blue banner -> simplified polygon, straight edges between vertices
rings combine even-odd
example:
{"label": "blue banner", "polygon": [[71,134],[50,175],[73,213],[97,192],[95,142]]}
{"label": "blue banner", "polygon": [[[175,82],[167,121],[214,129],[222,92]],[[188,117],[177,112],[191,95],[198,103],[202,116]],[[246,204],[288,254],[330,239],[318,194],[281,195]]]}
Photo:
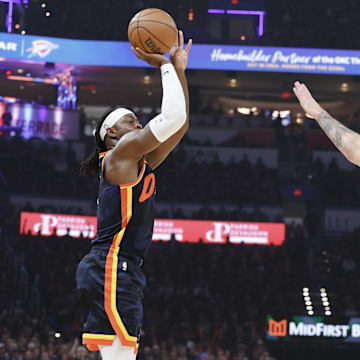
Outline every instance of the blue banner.
{"label": "blue banner", "polygon": [[[249,71],[310,73],[327,74],[360,75],[360,51],[350,50],[309,49],[301,48],[281,48],[248,46],[210,45],[194,44],[189,61],[189,69],[217,70]],[[129,42],[91,41],[65,39],[0,33],[0,57],[8,59],[15,59],[27,62],[37,62],[41,61],[72,64],[77,65],[127,67],[143,67],[147,65],[137,58],[131,51]]]}

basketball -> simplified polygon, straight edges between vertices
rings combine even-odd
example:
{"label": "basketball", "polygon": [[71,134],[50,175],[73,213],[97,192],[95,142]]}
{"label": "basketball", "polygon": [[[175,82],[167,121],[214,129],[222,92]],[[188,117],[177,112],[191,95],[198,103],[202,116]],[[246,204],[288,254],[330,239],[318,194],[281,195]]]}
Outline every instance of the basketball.
{"label": "basketball", "polygon": [[145,9],[137,13],[131,20],[128,27],[128,37],[130,42],[135,49],[137,47],[148,53],[154,53],[163,54],[167,53],[176,42],[178,32],[176,24],[172,17],[166,12],[160,9],[152,8]]}

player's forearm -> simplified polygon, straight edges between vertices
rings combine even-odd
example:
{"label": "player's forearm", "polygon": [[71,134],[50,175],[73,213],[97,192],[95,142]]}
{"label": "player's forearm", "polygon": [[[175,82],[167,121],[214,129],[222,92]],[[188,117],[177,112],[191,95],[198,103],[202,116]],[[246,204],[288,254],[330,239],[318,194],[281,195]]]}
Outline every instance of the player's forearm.
{"label": "player's forearm", "polygon": [[323,111],[316,119],[317,122],[337,148],[338,148],[348,160],[360,166],[357,154],[360,152],[360,135],[357,133],[347,128],[325,111]]}
{"label": "player's forearm", "polygon": [[184,127],[188,128],[189,124],[189,96],[188,85],[185,73],[185,71],[181,69],[175,69],[182,87],[185,98],[186,106],[186,111],[187,117],[186,122],[183,127]]}
{"label": "player's forearm", "polygon": [[179,118],[186,116],[186,101],[182,83],[173,65],[169,63],[161,67],[163,94],[161,110],[162,115],[169,120]]}

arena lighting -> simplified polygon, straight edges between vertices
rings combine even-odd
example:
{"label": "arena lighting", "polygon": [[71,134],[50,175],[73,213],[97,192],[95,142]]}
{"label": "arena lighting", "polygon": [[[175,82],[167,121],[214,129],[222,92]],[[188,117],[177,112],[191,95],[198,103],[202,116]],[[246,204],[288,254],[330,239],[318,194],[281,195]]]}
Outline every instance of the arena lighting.
{"label": "arena lighting", "polygon": [[319,295],[323,298],[324,297],[327,297],[327,293],[326,292],[323,292]]}
{"label": "arena lighting", "polygon": [[143,79],[144,83],[145,84],[149,84],[150,82],[150,76],[149,75],[145,75]]}
{"label": "arena lighting", "polygon": [[51,15],[51,14],[48,10],[45,14],[46,17],[50,17]]}
{"label": "arena lighting", "polygon": [[208,9],[208,13],[211,14],[224,14],[225,12],[225,10],[217,9]]}
{"label": "arena lighting", "polygon": [[233,79],[230,79],[229,84],[230,87],[236,87],[237,85],[237,80],[235,78],[231,78]]}
{"label": "arena lighting", "polygon": [[305,304],[308,305],[312,305],[312,302],[310,301],[306,301]]}
{"label": "arena lighting", "polygon": [[23,29],[21,32],[22,35],[25,35],[26,33],[25,29],[24,31]]}
{"label": "arena lighting", "polygon": [[304,291],[303,294],[303,296],[309,296],[309,292],[308,291]]}
{"label": "arena lighting", "polygon": [[303,292],[308,292],[309,290],[309,288],[305,287],[303,288]]}
{"label": "arena lighting", "polygon": [[328,298],[327,297],[323,297],[322,300],[323,302],[327,302],[328,300]]}
{"label": "arena lighting", "polygon": [[305,297],[304,298],[305,301],[309,301],[312,299],[308,296],[307,296]]}
{"label": "arena lighting", "polygon": [[42,3],[41,6],[43,8],[45,8],[47,6],[46,3]]}
{"label": "arena lighting", "polygon": [[326,292],[326,289],[325,288],[321,288],[320,290],[321,294],[322,292]]}
{"label": "arena lighting", "polygon": [[306,306],[306,310],[310,310],[309,311],[313,310],[313,307],[311,306]]}
{"label": "arena lighting", "polygon": [[30,82],[34,82],[50,84],[57,85],[58,83],[59,82],[54,80],[56,79],[49,79],[37,78],[29,76],[17,76],[11,75],[6,77],[9,80],[13,80]]}
{"label": "arena lighting", "polygon": [[15,29],[20,29],[20,24],[16,24],[15,27]]}
{"label": "arena lighting", "polygon": [[193,21],[194,19],[194,12],[193,8],[190,8],[188,14],[188,21]]}
{"label": "arena lighting", "polygon": [[331,311],[325,311],[325,315],[330,316],[332,314]]}
{"label": "arena lighting", "polygon": [[17,69],[17,73],[21,73],[20,74],[24,72],[24,70],[22,69]]}
{"label": "arena lighting", "polygon": [[254,15],[259,16],[258,36],[260,37],[263,36],[264,30],[264,19],[265,11],[259,11],[239,10],[235,10],[215,9],[208,9],[208,13],[211,14],[223,14],[225,13],[231,15]]}
{"label": "arena lighting", "polygon": [[325,309],[326,311],[330,311],[330,307],[328,306],[326,306]]}
{"label": "arena lighting", "polygon": [[246,36],[245,35],[241,35],[240,39],[242,40],[240,41],[245,41],[246,40]]}
{"label": "arena lighting", "polygon": [[251,110],[252,109],[243,107],[239,107],[236,109],[237,111],[238,112],[245,115],[250,115],[251,111]]}
{"label": "arena lighting", "polygon": [[293,193],[295,196],[301,196],[302,194],[302,190],[300,189],[295,189]]}
{"label": "arena lighting", "polygon": [[341,84],[340,89],[342,92],[347,92],[349,90],[349,86],[348,83],[345,82]]}
{"label": "arena lighting", "polygon": [[292,95],[290,92],[282,92],[281,96],[283,100],[284,99],[290,99]]}
{"label": "arena lighting", "polygon": [[60,338],[61,337],[61,333],[57,332],[54,334],[55,338]]}
{"label": "arena lighting", "polygon": [[313,315],[315,313],[312,311],[308,311],[308,315]]}
{"label": "arena lighting", "polygon": [[329,304],[329,302],[325,302],[327,301],[323,302],[323,306],[328,306]]}

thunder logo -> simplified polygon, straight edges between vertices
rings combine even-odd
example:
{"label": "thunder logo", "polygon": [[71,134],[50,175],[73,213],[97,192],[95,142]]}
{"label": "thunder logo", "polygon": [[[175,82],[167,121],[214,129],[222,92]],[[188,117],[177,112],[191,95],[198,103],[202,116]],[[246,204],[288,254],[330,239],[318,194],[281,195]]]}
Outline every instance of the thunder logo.
{"label": "thunder logo", "polygon": [[28,57],[28,58],[32,58],[33,56],[37,55],[43,58],[50,54],[51,51],[59,48],[59,45],[51,43],[50,41],[44,40],[37,40],[32,42],[33,46],[26,51],[30,52],[31,50],[31,52]]}

